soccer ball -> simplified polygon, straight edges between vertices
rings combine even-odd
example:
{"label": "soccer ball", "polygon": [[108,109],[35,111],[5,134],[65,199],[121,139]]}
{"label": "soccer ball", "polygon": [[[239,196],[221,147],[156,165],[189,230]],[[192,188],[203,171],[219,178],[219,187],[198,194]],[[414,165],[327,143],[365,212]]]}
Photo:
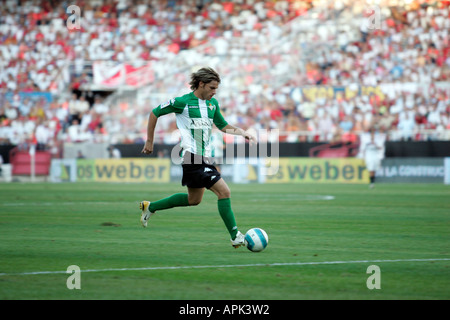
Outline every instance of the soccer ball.
{"label": "soccer ball", "polygon": [[263,250],[267,247],[268,241],[269,241],[267,233],[262,229],[260,228],[253,228],[249,230],[248,230],[244,238],[245,244],[248,249],[253,252],[259,252]]}

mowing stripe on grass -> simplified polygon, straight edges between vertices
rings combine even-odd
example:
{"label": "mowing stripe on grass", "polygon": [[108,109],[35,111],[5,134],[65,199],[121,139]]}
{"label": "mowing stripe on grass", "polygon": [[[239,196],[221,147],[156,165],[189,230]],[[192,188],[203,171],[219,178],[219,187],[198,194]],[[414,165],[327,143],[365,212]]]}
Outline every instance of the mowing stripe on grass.
{"label": "mowing stripe on grass", "polygon": [[[257,264],[224,265],[214,265],[192,266],[177,266],[155,267],[125,268],[90,269],[82,270],[80,272],[97,272],[120,271],[137,271],[160,270],[169,270],[192,269],[221,268],[250,267],[267,267],[290,266],[320,265],[347,264],[374,263],[384,263],[407,262],[427,262],[446,261],[450,261],[450,258],[434,258],[430,259],[406,259],[384,260],[370,260],[348,261],[333,261],[311,262],[303,262],[281,263]],[[52,274],[57,274],[72,273],[65,271],[33,271],[35,272],[12,273],[0,273],[0,276],[16,275],[29,275]]]}
{"label": "mowing stripe on grass", "polygon": [[[109,206],[115,204],[129,204],[132,202],[120,202],[112,201],[108,202],[102,201],[81,201],[83,202],[71,201],[60,202],[54,201],[44,201],[42,202],[8,202],[0,203],[0,207],[2,206],[6,207],[35,206],[44,206],[65,205],[69,206],[76,205],[78,206],[83,205],[107,205]],[[278,195],[275,197],[271,198],[264,195],[264,197],[255,199],[250,199],[251,202],[272,201],[275,199],[279,201],[285,200],[308,201],[312,201],[333,200],[336,198],[331,195],[301,195],[297,194],[293,195],[285,194],[283,195]]]}

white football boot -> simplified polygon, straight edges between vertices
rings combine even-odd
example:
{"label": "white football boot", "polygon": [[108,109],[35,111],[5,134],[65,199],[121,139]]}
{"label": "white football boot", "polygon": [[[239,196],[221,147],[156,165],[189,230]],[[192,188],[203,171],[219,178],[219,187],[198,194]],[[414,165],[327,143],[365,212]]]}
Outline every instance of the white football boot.
{"label": "white football boot", "polygon": [[241,246],[245,246],[245,244],[244,240],[245,236],[239,231],[238,231],[235,239],[233,241],[231,238],[231,243],[234,248],[237,248]]}
{"label": "white football boot", "polygon": [[140,220],[143,227],[147,227],[147,224],[150,217],[153,213],[149,211],[150,201],[141,201],[139,205],[140,209],[141,210],[142,210],[141,218]]}

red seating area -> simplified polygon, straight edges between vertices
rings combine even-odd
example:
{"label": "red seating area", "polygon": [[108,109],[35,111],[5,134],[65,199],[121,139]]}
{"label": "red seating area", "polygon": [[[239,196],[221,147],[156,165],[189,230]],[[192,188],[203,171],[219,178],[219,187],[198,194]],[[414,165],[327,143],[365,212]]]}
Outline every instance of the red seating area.
{"label": "red seating area", "polygon": [[[19,150],[18,148],[15,148],[10,151],[10,162],[13,168],[12,173],[14,175],[29,175],[33,174],[32,167],[33,163],[32,155],[30,155],[30,152],[26,151]],[[51,153],[47,151],[36,151],[34,155],[34,175],[39,176],[45,176],[49,175],[49,173],[51,162]]]}

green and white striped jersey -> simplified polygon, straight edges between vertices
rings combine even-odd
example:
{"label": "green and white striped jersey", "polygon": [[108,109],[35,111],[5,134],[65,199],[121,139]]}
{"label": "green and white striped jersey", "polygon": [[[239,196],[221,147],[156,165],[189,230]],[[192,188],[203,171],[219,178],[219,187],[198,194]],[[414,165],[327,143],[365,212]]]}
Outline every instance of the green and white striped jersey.
{"label": "green and white striped jersey", "polygon": [[193,92],[170,100],[160,105],[151,112],[157,117],[171,113],[175,113],[176,117],[177,126],[180,131],[182,139],[181,140],[182,156],[186,151],[206,157],[211,157],[211,146],[210,141],[213,124],[219,129],[223,129],[228,124],[223,117],[220,111],[219,105],[216,99],[206,100],[202,100],[197,98]]}

